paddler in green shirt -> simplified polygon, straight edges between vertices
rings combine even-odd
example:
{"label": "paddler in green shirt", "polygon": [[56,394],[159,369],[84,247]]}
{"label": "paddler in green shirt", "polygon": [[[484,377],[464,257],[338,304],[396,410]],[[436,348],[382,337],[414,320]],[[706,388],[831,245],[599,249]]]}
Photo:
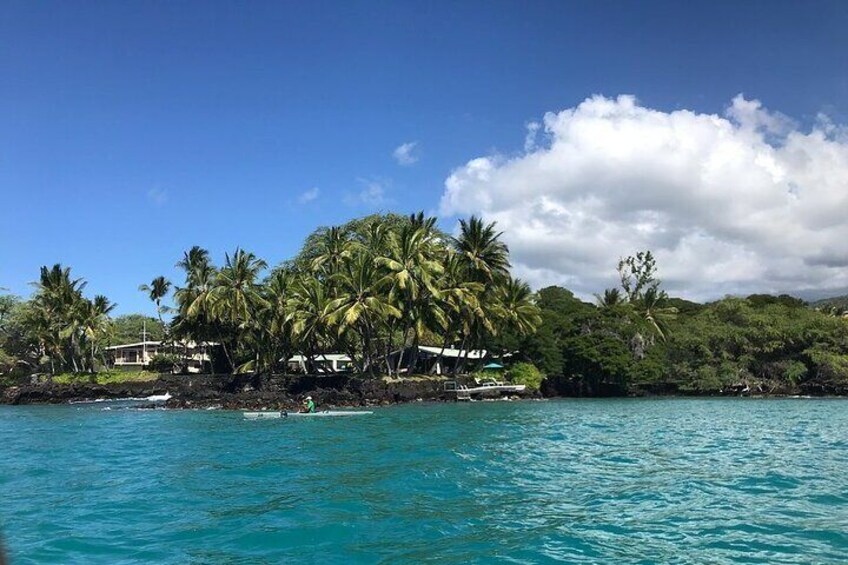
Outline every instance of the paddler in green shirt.
{"label": "paddler in green shirt", "polygon": [[309,413],[315,413],[315,405],[313,401],[311,396],[307,396],[303,402],[303,407],[302,412]]}

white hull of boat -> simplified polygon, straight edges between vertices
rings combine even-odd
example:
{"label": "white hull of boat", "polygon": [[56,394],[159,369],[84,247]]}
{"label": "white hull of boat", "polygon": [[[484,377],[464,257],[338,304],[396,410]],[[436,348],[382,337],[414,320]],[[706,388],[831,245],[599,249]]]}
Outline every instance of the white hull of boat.
{"label": "white hull of boat", "polygon": [[294,417],[344,417],[370,415],[374,413],[370,411],[332,411],[329,410],[311,413],[289,412],[262,411],[260,412],[243,412],[244,418],[252,420],[261,419],[276,419]]}

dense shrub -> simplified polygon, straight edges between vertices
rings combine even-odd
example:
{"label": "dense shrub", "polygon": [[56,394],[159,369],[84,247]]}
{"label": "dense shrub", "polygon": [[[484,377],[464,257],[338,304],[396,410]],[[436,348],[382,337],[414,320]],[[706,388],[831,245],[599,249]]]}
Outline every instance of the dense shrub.
{"label": "dense shrub", "polygon": [[534,364],[521,362],[523,363],[517,363],[510,368],[508,372],[511,381],[515,384],[522,384],[526,385],[528,389],[534,390],[538,390],[544,376]]}
{"label": "dense shrub", "polygon": [[171,354],[158,354],[152,357],[147,367],[147,369],[153,372],[164,373],[172,373],[179,364],[180,359],[177,355]]}

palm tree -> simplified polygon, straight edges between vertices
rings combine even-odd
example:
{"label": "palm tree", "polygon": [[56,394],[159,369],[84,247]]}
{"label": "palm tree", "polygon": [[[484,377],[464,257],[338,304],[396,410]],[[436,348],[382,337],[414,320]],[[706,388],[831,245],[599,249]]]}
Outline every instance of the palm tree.
{"label": "palm tree", "polygon": [[[215,285],[209,293],[209,300],[213,316],[223,324],[236,330],[237,336],[254,327],[258,320],[258,310],[266,305],[257,281],[260,273],[267,268],[267,263],[253,254],[237,248],[233,255],[225,254],[225,265],[220,269],[215,280]],[[233,360],[225,344],[222,344],[231,366]]]}
{"label": "palm tree", "polygon": [[[435,218],[425,218],[423,213],[410,215],[409,222],[397,232],[390,233],[385,254],[375,259],[376,264],[388,270],[387,278],[392,284],[391,297],[397,299],[403,321],[401,351],[401,358],[396,366],[399,371],[403,360],[403,349],[411,332],[413,351],[417,350],[421,334],[430,322],[437,320],[441,312],[437,303],[439,292],[437,285],[437,277],[443,273],[443,267],[437,259],[437,248],[435,242]],[[416,364],[416,359],[412,359],[412,366]]]}
{"label": "palm tree", "polygon": [[375,219],[366,225],[364,231],[360,236],[361,243],[359,250],[368,254],[373,257],[378,257],[385,254],[388,243],[389,235],[391,232],[389,226],[379,219]]}
{"label": "palm tree", "polygon": [[[487,315],[481,305],[481,301],[485,288],[484,284],[468,280],[466,264],[461,256],[456,252],[449,250],[444,258],[444,273],[440,279],[439,298],[439,303],[445,315],[445,322],[442,327],[444,337],[439,357],[440,361],[445,350],[451,342],[460,342],[460,351],[465,349],[468,339],[477,324],[483,324],[491,328]],[[455,365],[454,370],[459,367]]]}
{"label": "palm tree", "polygon": [[[101,346],[104,338],[108,336],[111,326],[109,315],[116,305],[110,302],[107,297],[100,295],[96,295],[93,301],[86,301],[82,325],[82,332],[89,344],[88,348],[90,355],[90,372],[94,373],[97,353]],[[105,366],[105,360],[101,358],[103,365]]]}
{"label": "palm tree", "polygon": [[508,258],[509,251],[507,245],[500,240],[502,232],[496,232],[494,223],[484,224],[482,219],[472,216],[468,221],[460,219],[460,235],[453,240],[454,245],[466,265],[471,279],[477,282],[495,282],[507,276],[510,266]]}
{"label": "palm tree", "polygon": [[354,245],[346,233],[339,227],[334,226],[326,230],[322,235],[318,243],[318,254],[312,261],[311,266],[313,270],[322,272],[329,277],[340,271],[343,264],[352,257],[354,249]]}
{"label": "palm tree", "polygon": [[161,324],[165,325],[162,319],[162,313],[163,309],[161,305],[161,301],[168,293],[172,285],[173,284],[163,276],[158,276],[152,280],[150,285],[144,284],[139,287],[140,291],[148,293],[149,299],[155,303],[157,311],[157,315]]}
{"label": "palm tree", "polygon": [[335,276],[337,280],[338,297],[327,304],[327,320],[332,325],[337,325],[339,335],[352,329],[361,340],[361,359],[359,364],[361,370],[367,369],[373,373],[373,342],[378,324],[390,316],[398,318],[402,315],[399,309],[388,303],[383,289],[389,285],[389,279],[383,277],[373,261],[363,254],[345,265],[345,270]]}
{"label": "palm tree", "polygon": [[502,233],[496,231],[495,222],[485,224],[482,219],[473,216],[468,220],[460,220],[460,235],[453,239],[453,245],[464,267],[467,280],[484,284],[484,289],[478,298],[479,305],[471,324],[465,331],[462,340],[463,347],[466,351],[466,359],[460,362],[460,367],[464,366],[468,353],[467,347],[471,345],[478,347],[485,343],[488,336],[496,333],[493,323],[497,315],[495,288],[508,278],[510,265],[508,257],[509,253],[507,245],[501,240]]}
{"label": "palm tree", "polygon": [[259,364],[258,369],[272,369],[282,360],[284,370],[287,366],[286,362],[292,353],[291,325],[288,313],[288,305],[294,280],[294,272],[284,268],[276,268],[270,275],[262,286],[261,290],[266,306],[259,311],[259,323],[256,328],[255,332],[257,336],[256,345],[258,352]]}
{"label": "palm tree", "polygon": [[636,310],[647,324],[649,329],[653,332],[664,342],[668,333],[669,324],[676,319],[678,311],[677,307],[667,306],[667,297],[664,291],[660,291],[652,287],[646,290],[640,298],[633,302],[634,306]]}
{"label": "palm tree", "polygon": [[55,361],[57,357],[63,367],[69,359],[73,371],[79,371],[82,361],[78,362],[79,350],[81,305],[84,300],[82,292],[87,284],[81,279],[71,279],[70,268],[64,268],[58,263],[51,268],[41,267],[39,281],[35,282],[36,291],[33,301],[39,320],[36,325],[39,329],[39,339],[45,352],[50,357],[51,371],[55,371]]}
{"label": "palm tree", "polygon": [[541,316],[539,308],[533,303],[533,295],[528,284],[520,280],[509,277],[506,282],[497,288],[496,295],[498,299],[499,319],[504,325],[520,335],[531,335],[541,323]]}
{"label": "palm tree", "polygon": [[173,336],[195,341],[203,344],[204,356],[208,354],[208,342],[215,339],[223,343],[221,328],[216,324],[211,311],[211,292],[215,285],[217,271],[210,261],[208,251],[198,246],[194,246],[188,252],[184,252],[183,259],[175,265],[185,271],[185,286],[175,288],[174,299],[177,305],[177,314],[171,322]]}
{"label": "palm tree", "polygon": [[193,246],[188,252],[184,252],[183,259],[178,262],[176,266],[182,269],[186,272],[187,280],[187,286],[192,286],[192,275],[197,272],[203,267],[207,267],[210,265],[209,252],[199,246]]}
{"label": "palm tree", "polygon": [[286,321],[290,324],[292,338],[307,358],[309,369],[313,363],[315,355],[324,342],[328,333],[329,300],[325,292],[325,285],[319,280],[312,276],[300,275],[292,285],[287,303]]}
{"label": "palm tree", "polygon": [[600,308],[612,308],[626,303],[626,299],[619,288],[613,288],[609,289],[605,289],[603,295],[595,295],[596,300]]}
{"label": "palm tree", "polygon": [[259,305],[263,304],[264,300],[259,291],[258,278],[260,273],[267,268],[267,263],[253,254],[237,248],[233,255],[225,254],[225,264],[219,271],[215,281],[215,285],[211,292],[211,300],[214,314],[224,322],[241,327],[245,327],[251,323]]}

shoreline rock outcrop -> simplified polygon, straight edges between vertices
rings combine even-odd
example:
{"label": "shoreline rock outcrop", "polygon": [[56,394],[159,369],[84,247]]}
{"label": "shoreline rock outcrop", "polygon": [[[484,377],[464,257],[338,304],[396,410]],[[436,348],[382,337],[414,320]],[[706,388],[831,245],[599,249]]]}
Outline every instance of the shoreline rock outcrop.
{"label": "shoreline rock outcrop", "polygon": [[[241,375],[163,375],[152,381],[103,384],[76,382],[67,384],[47,383],[34,384],[23,383],[0,390],[0,403],[16,405],[29,404],[55,404],[102,399],[139,398],[168,394],[172,397],[166,401],[165,406],[171,408],[195,408],[218,407],[228,409],[291,409],[297,406],[306,395],[311,395],[319,406],[372,406],[424,401],[455,401],[455,393],[444,390],[445,378],[431,377],[418,377],[395,379],[344,374],[328,375],[275,375],[245,374]],[[535,396],[530,392],[523,396]]]}

